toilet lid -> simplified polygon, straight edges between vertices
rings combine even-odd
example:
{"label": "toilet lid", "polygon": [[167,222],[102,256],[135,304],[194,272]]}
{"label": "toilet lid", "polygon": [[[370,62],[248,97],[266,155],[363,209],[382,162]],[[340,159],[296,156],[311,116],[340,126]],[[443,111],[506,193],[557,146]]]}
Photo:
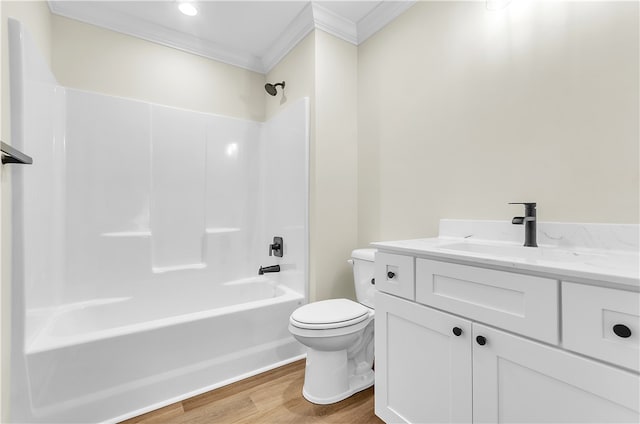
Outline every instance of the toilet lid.
{"label": "toilet lid", "polygon": [[291,321],[293,325],[303,328],[317,328],[321,326],[325,328],[333,328],[352,325],[365,320],[369,315],[370,310],[366,307],[356,302],[346,299],[332,299],[328,300],[315,302],[305,305],[295,310],[291,316]]}
{"label": "toilet lid", "polygon": [[360,249],[356,249],[352,251],[351,256],[354,259],[358,259],[368,261],[370,262],[374,262],[375,258],[375,254],[377,251],[377,249],[371,248],[364,248]]}

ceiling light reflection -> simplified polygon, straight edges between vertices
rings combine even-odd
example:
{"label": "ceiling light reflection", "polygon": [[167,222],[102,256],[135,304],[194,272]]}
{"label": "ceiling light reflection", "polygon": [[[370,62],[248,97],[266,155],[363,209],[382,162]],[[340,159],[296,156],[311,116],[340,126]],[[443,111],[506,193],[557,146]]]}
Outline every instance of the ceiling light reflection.
{"label": "ceiling light reflection", "polygon": [[179,2],[178,7],[181,12],[185,15],[190,16],[195,16],[198,14],[198,10],[192,2],[185,1],[181,1],[183,2]]}
{"label": "ceiling light reflection", "polygon": [[239,147],[237,143],[228,143],[226,147],[226,153],[228,157],[233,158],[237,158],[238,154]]}

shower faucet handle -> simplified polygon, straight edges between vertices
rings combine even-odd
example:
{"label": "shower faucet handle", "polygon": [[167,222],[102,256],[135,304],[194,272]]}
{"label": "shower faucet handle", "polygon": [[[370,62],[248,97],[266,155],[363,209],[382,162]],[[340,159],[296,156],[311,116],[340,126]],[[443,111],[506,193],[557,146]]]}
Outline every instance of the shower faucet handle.
{"label": "shower faucet handle", "polygon": [[274,252],[277,257],[278,255],[278,251],[282,250],[281,249],[281,245],[277,243],[275,243],[269,245],[269,256],[273,256]]}
{"label": "shower faucet handle", "polygon": [[282,237],[274,236],[273,240],[273,244],[269,244],[269,256],[275,255],[277,257],[282,257],[283,255],[283,239]]}

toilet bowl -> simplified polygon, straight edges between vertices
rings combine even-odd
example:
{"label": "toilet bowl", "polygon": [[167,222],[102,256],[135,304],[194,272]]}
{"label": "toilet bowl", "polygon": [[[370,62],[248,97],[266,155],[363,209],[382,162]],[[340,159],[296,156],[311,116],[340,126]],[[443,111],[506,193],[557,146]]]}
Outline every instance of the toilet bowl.
{"label": "toilet bowl", "polygon": [[358,303],[347,299],[333,299],[310,303],[297,309],[290,315],[289,330],[296,339],[307,347],[307,354],[303,395],[309,401],[319,404],[330,404],[344,399],[373,385],[374,381],[373,361],[374,321],[373,296],[375,292],[373,278],[373,264],[375,249],[360,249],[352,251],[352,260]]}

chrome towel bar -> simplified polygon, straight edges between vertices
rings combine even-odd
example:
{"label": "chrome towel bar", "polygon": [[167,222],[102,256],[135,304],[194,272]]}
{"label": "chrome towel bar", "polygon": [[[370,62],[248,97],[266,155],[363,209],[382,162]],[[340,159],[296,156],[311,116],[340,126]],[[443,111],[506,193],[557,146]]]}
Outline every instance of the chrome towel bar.
{"label": "chrome towel bar", "polygon": [[4,142],[0,142],[1,146],[2,160],[2,164],[11,164],[9,163],[18,164],[33,164],[33,159],[29,156],[12,147]]}

